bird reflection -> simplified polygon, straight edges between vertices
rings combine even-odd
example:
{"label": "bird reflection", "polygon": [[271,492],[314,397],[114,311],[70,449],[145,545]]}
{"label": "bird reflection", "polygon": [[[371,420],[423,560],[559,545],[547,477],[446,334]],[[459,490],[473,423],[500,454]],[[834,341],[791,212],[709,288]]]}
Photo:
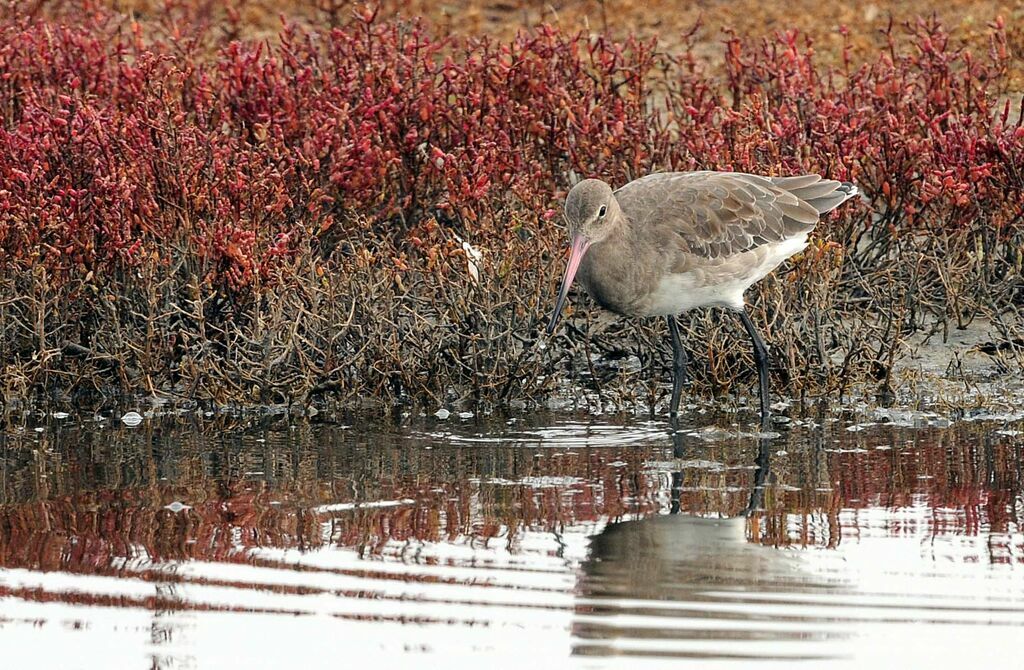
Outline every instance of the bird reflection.
{"label": "bird reflection", "polygon": [[[763,508],[765,486],[771,474],[771,437],[759,437],[758,442],[758,451],[754,461],[755,468],[747,504],[742,513],[745,518]],[[684,431],[680,430],[677,422],[673,420],[670,434],[673,447],[673,458],[677,461],[684,461],[693,450],[704,443]],[[680,501],[683,484],[684,473],[680,468],[671,473],[670,506],[670,514],[678,515],[681,509]]]}
{"label": "bird reflection", "polygon": [[[753,469],[743,503],[732,497],[732,487],[704,513],[688,514],[686,510],[693,510],[693,501],[687,497],[698,491],[715,495],[712,488],[693,485],[694,463],[704,469],[709,451],[708,443],[683,430],[674,429],[671,434],[673,456],[677,466],[671,477],[669,514],[612,524],[592,540],[590,557],[584,564],[583,590],[589,595],[607,595],[628,591],[651,595],[676,588],[684,581],[694,583],[739,579],[752,584],[767,574],[776,574],[789,559],[748,542],[748,528],[753,517],[763,510],[766,486],[771,478],[772,439],[766,437],[757,439],[757,451],[752,456]],[[731,460],[729,471],[737,475],[744,471],[733,467],[743,464]]]}
{"label": "bird reflection", "polygon": [[[720,654],[734,658],[757,659],[756,653],[743,644],[787,645],[804,638],[795,624],[792,631],[765,631],[757,612],[738,602],[739,594],[810,588],[821,594],[834,587],[802,570],[799,553],[773,550],[749,539],[749,528],[755,516],[764,510],[765,487],[771,484],[771,438],[758,438],[745,503],[740,505],[728,494],[705,516],[684,513],[693,505],[688,495],[703,488],[692,483],[694,464],[707,468],[707,453],[718,453],[705,442],[678,429],[670,435],[674,459],[678,465],[671,478],[670,514],[613,524],[593,539],[576,588],[580,598],[572,628],[575,639],[574,655],[670,653],[682,657]],[[786,659],[821,660],[820,654],[810,645],[788,648]],[[621,615],[628,613],[636,628],[621,623]],[[743,472],[729,467],[731,474]]]}

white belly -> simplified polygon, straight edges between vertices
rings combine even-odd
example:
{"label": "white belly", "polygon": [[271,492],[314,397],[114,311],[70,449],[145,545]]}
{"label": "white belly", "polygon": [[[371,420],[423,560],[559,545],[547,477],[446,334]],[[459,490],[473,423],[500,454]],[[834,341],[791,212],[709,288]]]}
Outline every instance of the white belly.
{"label": "white belly", "polygon": [[777,244],[766,245],[755,250],[741,254],[714,265],[710,264],[684,273],[665,273],[647,300],[644,312],[652,316],[662,316],[675,315],[698,307],[719,306],[741,311],[744,306],[744,293],[752,285],[768,274],[786,259],[804,249],[807,243],[806,234]]}

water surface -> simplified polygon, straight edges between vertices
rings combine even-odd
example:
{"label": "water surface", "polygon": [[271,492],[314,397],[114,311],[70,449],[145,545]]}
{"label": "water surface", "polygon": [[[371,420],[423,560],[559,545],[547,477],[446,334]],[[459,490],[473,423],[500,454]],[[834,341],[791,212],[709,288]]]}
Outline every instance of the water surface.
{"label": "water surface", "polygon": [[37,667],[95,668],[337,667],[375,655],[401,667],[441,661],[453,665],[628,667],[695,665],[857,667],[976,665],[980,660],[1017,664],[1024,636],[1023,427],[1013,416],[954,422],[918,415],[880,415],[859,423],[835,417],[793,422],[777,434],[760,434],[723,416],[702,418],[673,433],[667,424],[614,417],[526,416],[507,418],[413,417],[400,423],[315,424],[281,415],[251,418],[167,413],[127,427],[115,415],[39,416],[7,423],[0,441],[0,648],[6,658],[31,659]]}

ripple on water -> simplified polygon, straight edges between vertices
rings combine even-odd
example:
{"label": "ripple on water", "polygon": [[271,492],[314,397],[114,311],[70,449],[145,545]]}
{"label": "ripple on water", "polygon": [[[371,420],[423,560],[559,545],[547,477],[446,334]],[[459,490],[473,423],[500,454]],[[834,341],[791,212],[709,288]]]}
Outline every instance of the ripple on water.
{"label": "ripple on water", "polygon": [[671,435],[658,423],[586,424],[565,421],[539,426],[463,426],[448,433],[424,428],[400,433],[327,428],[232,438],[222,431],[154,438],[135,428],[112,441],[86,430],[40,452],[34,440],[5,445],[0,505],[0,645],[7,658],[27,658],[40,667],[331,667],[376,656],[400,666],[442,661],[448,667],[489,665],[611,667],[735,665],[833,667],[947,667],[993,661],[1013,668],[1024,633],[1022,451],[1008,424],[915,428],[873,425],[862,431],[799,429],[771,438],[729,432],[728,439],[702,440],[703,430]]}
{"label": "ripple on water", "polygon": [[528,446],[549,448],[596,447],[611,447],[643,444],[667,440],[668,431],[667,426],[660,422],[633,423],[628,425],[602,424],[568,421],[549,426],[539,427],[489,426],[486,430],[472,431],[464,428],[449,430],[409,431],[410,439],[432,441],[453,445],[468,444],[498,446]]}

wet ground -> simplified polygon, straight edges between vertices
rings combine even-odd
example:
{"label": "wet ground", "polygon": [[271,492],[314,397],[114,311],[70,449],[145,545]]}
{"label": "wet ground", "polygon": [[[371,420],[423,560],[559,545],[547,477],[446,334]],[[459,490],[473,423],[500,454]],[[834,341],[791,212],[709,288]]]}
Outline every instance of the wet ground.
{"label": "wet ground", "polygon": [[857,416],[827,415],[784,423],[775,434],[760,434],[731,414],[691,416],[673,434],[665,422],[561,414],[503,417],[412,417],[400,422],[317,423],[285,416],[245,417],[166,412],[122,423],[122,411],[89,416],[39,415],[8,422],[0,438],[0,648],[5,658],[29,660],[37,668],[336,668],[377,655],[391,665],[639,667],[669,665],[791,666],[798,659],[808,667],[961,667],[985,663],[1016,667],[1024,637],[1024,427],[1021,415],[970,413],[955,422],[941,416],[882,410]]}

